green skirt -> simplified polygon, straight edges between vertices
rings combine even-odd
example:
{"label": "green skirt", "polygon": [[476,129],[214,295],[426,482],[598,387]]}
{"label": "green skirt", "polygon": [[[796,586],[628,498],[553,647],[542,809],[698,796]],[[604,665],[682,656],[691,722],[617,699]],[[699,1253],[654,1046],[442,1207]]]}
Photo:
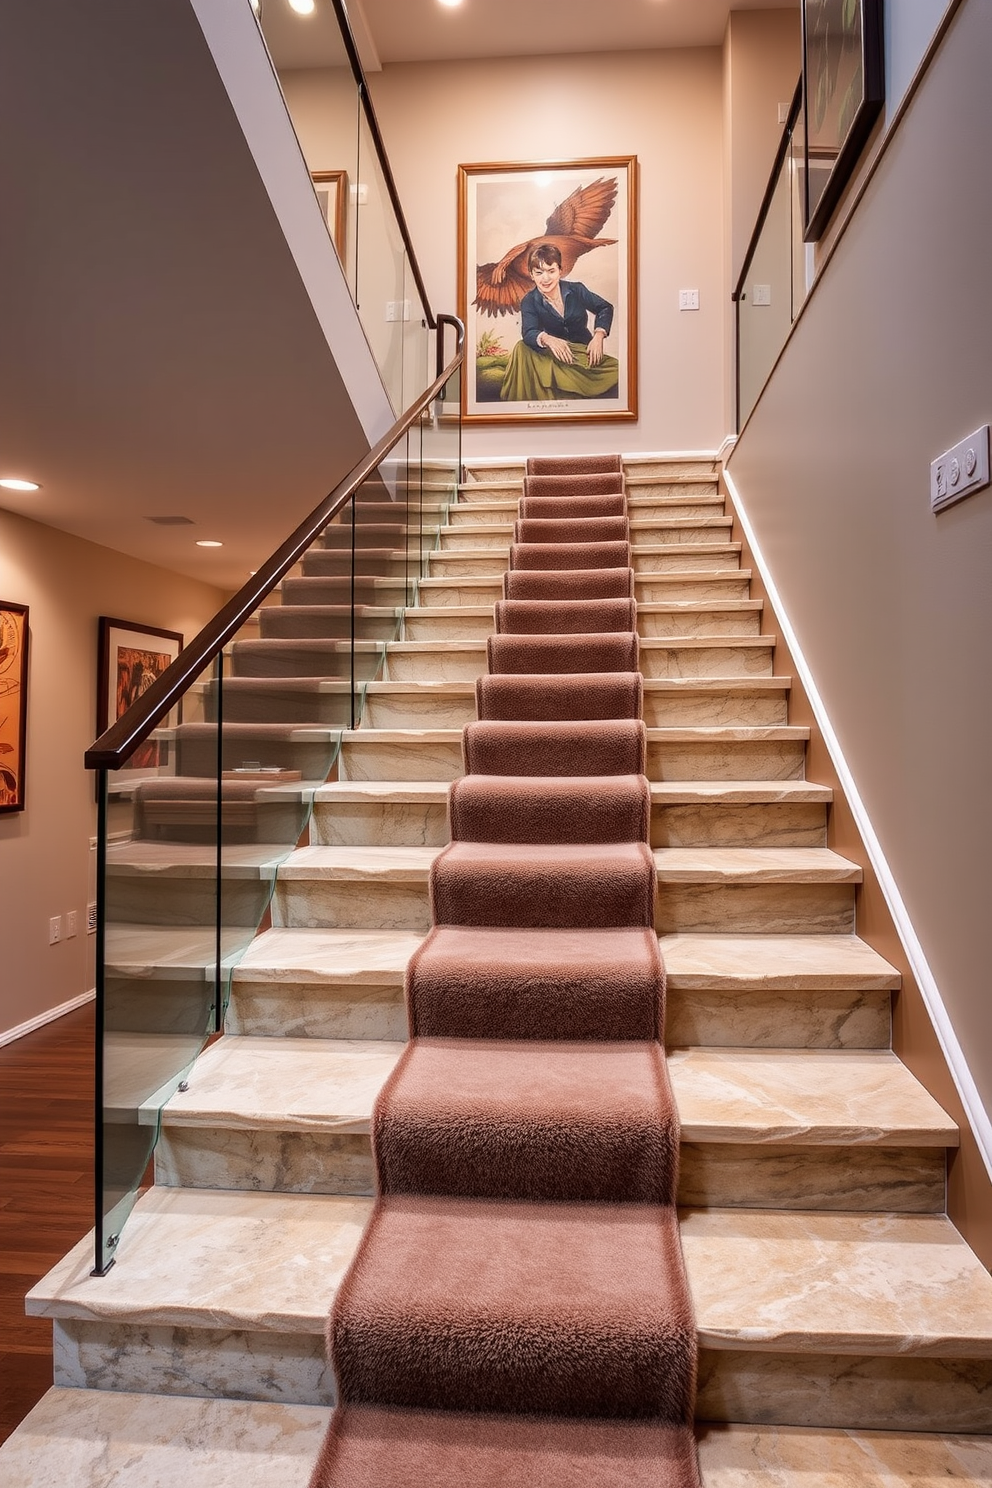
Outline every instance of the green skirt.
{"label": "green skirt", "polygon": [[513,347],[500,390],[500,400],[516,402],[618,396],[619,364],[616,358],[606,354],[598,365],[590,367],[588,361],[588,348],[580,343],[569,343],[574,360],[571,364],[560,363],[548,351],[534,351],[520,339]]}

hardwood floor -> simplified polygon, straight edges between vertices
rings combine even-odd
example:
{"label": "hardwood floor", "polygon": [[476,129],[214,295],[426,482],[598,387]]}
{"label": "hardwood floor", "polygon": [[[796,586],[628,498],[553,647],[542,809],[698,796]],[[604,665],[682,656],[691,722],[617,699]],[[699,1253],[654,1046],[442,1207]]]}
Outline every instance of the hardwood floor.
{"label": "hardwood floor", "polygon": [[23,1308],[24,1293],[93,1225],[93,1071],[94,1007],[92,1003],[21,1039],[0,1049],[0,1441],[5,1440],[52,1383],[52,1328],[50,1320],[25,1318]]}

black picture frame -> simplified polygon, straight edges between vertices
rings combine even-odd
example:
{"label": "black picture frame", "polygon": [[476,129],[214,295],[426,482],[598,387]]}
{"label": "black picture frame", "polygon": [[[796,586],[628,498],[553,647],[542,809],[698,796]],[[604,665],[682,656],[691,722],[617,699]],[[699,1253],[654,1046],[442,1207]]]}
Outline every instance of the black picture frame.
{"label": "black picture frame", "polygon": [[817,241],[822,235],[884,102],[884,53],[881,0],[802,0],[802,70],[805,129],[804,156],[804,241]]}

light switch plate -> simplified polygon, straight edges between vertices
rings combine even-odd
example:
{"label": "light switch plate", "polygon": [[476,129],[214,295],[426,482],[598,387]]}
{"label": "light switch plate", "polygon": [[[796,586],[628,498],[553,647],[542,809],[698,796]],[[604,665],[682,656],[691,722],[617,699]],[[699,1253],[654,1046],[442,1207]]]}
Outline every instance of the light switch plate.
{"label": "light switch plate", "polygon": [[978,490],[990,484],[990,428],[987,423],[933,461],[930,468],[930,502],[932,511],[936,513]]}
{"label": "light switch plate", "polygon": [[759,284],[755,283],[752,287],[752,306],[771,306],[771,286],[768,284]]}
{"label": "light switch plate", "polygon": [[679,310],[684,311],[699,310],[699,293],[698,289],[683,289],[679,291]]}

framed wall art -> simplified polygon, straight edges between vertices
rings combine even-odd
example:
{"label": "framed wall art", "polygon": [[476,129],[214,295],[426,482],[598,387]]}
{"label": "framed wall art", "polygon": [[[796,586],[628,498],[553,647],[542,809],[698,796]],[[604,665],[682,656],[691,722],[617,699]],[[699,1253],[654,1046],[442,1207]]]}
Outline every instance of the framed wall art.
{"label": "framed wall art", "polygon": [[342,264],[345,262],[347,223],[348,178],[345,170],[311,172],[311,177],[322,213]]}
{"label": "framed wall art", "polygon": [[806,131],[804,239],[808,242],[819,240],[884,102],[884,56],[882,30],[882,0],[802,0],[803,92]]}
{"label": "framed wall art", "polygon": [[631,420],[637,417],[636,258],[636,156],[555,162],[472,164],[459,166],[458,218],[459,312],[466,325],[466,358],[462,389],[462,412],[466,422],[484,423]]}
{"label": "framed wall art", "polygon": [[[120,718],[178,656],[183,646],[183,636],[179,633],[101,615],[99,620],[98,696],[97,733],[101,734]],[[156,774],[166,762],[162,744],[154,739],[149,739],[139,746],[123,768]]]}
{"label": "framed wall art", "polygon": [[26,745],[28,632],[28,606],[0,600],[0,813],[22,811],[25,807],[25,767]]}

